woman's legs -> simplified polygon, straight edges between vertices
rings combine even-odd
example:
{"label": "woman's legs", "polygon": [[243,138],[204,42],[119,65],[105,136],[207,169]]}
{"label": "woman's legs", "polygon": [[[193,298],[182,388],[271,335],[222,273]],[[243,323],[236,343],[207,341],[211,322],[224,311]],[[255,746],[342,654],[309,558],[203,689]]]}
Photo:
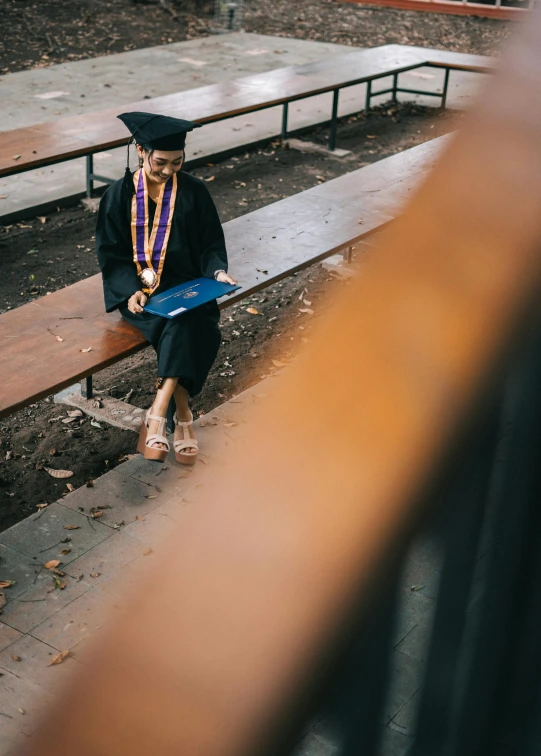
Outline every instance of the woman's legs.
{"label": "woman's legs", "polygon": [[[177,378],[164,378],[161,383],[150,411],[151,415],[165,418],[170,400],[174,393],[176,397]],[[149,434],[157,433],[159,428],[159,421],[153,420],[149,420],[148,426]],[[156,443],[151,446],[157,449],[165,449],[165,445]]]}

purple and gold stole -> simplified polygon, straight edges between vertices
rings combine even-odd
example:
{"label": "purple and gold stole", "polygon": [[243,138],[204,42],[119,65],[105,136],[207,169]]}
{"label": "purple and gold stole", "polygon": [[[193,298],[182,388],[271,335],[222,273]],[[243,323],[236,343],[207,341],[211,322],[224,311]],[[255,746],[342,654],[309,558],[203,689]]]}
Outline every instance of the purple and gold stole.
{"label": "purple and gold stole", "polygon": [[173,174],[165,183],[161,185],[150,237],[148,231],[149,224],[147,175],[143,169],[139,169],[134,175],[135,194],[132,199],[131,218],[131,227],[134,259],[139,277],[145,269],[151,269],[156,275],[156,280],[152,286],[143,288],[144,293],[150,294],[158,288],[162,272],[173,219],[177,189],[177,175]]}

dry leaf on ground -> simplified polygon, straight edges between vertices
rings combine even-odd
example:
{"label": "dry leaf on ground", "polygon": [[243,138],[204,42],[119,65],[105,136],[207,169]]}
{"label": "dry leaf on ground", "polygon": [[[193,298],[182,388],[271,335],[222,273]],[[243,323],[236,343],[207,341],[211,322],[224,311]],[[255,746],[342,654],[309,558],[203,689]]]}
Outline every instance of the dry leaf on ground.
{"label": "dry leaf on ground", "polygon": [[71,548],[66,548],[61,550],[61,555],[66,555],[70,553],[71,552]]}
{"label": "dry leaf on ground", "polygon": [[90,577],[92,578],[96,578],[100,576],[102,574],[99,572],[95,572],[97,573],[90,573]]}
{"label": "dry leaf on ground", "polygon": [[66,485],[69,492],[73,492],[75,489],[75,488],[72,484],[68,483]]}
{"label": "dry leaf on ground", "polygon": [[47,569],[52,569],[58,567],[58,565],[62,562],[59,560],[51,560],[46,563],[46,564],[42,565]]}
{"label": "dry leaf on ground", "polygon": [[49,666],[60,664],[62,663],[69,654],[69,650],[65,650],[60,652],[53,657],[49,663]]}
{"label": "dry leaf on ground", "polygon": [[259,312],[256,308],[248,307],[247,309],[246,307],[246,312],[250,313],[251,314],[259,314]]}
{"label": "dry leaf on ground", "polygon": [[73,530],[80,529],[80,526],[72,525],[66,525],[65,524],[64,529],[69,530]]}
{"label": "dry leaf on ground", "polygon": [[63,479],[71,477],[74,475],[73,471],[67,470],[58,470],[47,467],[42,468],[52,477],[59,479]]}
{"label": "dry leaf on ground", "polygon": [[41,504],[37,504],[36,506],[38,510],[41,510],[47,507],[48,505],[48,503],[39,503]]}
{"label": "dry leaf on ground", "polygon": [[91,346],[87,348],[85,348],[80,350],[80,352],[85,353],[87,353],[91,351],[92,350],[92,346]]}
{"label": "dry leaf on ground", "polygon": [[214,181],[216,177],[214,175],[209,177],[208,177],[204,179],[204,181],[209,182]]}
{"label": "dry leaf on ground", "polygon": [[142,517],[137,515],[136,518],[137,521],[145,521],[145,518]]}
{"label": "dry leaf on ground", "polygon": [[12,657],[13,661],[17,662],[21,662],[21,657],[20,657],[16,655],[12,655]]}
{"label": "dry leaf on ground", "polygon": [[299,309],[299,312],[304,313],[306,313],[312,315],[314,314],[314,311],[308,308],[302,308],[304,309]]}
{"label": "dry leaf on ground", "polygon": [[91,516],[94,520],[103,516],[103,512],[101,511],[96,511],[91,514]]}
{"label": "dry leaf on ground", "polygon": [[0,580],[0,589],[3,589],[11,587],[15,582],[16,581],[10,580]]}
{"label": "dry leaf on ground", "polygon": [[91,419],[91,425],[94,427],[96,427],[100,429],[103,427],[98,422],[93,419]]}

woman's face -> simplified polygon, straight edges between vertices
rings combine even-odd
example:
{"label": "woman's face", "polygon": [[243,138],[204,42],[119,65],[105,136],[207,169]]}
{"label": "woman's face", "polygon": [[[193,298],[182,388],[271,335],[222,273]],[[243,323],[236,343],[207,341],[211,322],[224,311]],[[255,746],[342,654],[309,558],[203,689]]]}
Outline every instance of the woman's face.
{"label": "woman's face", "polygon": [[143,166],[148,178],[158,184],[166,182],[172,174],[178,172],[182,166],[184,155],[184,150],[172,151],[165,151],[155,150],[152,152],[145,152],[141,146],[137,145],[138,156],[143,159]]}

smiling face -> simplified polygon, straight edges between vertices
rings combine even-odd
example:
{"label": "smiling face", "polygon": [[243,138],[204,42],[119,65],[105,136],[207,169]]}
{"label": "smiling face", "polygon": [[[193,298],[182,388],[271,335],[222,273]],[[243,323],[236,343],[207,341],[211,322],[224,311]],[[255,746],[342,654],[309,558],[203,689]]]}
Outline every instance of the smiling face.
{"label": "smiling face", "polygon": [[137,145],[138,154],[140,159],[143,159],[143,168],[145,171],[148,179],[158,184],[165,183],[173,173],[177,173],[181,169],[184,158],[184,150],[170,151],[164,151],[160,150],[146,151],[142,146]]}

